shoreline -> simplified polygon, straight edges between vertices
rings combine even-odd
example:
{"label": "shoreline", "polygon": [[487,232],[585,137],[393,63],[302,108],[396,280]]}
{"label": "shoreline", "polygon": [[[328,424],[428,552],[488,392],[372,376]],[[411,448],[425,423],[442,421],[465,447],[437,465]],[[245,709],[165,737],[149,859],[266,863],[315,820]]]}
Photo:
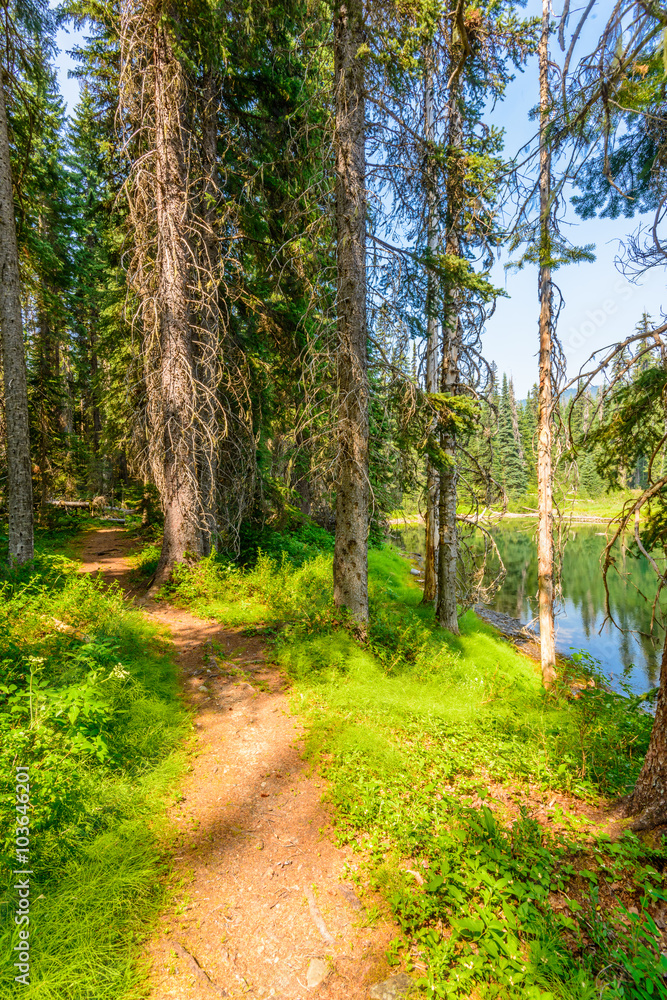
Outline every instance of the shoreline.
{"label": "shoreline", "polygon": [[[498,523],[506,519],[525,520],[529,519],[533,520],[538,518],[538,512],[517,513],[513,512],[506,512],[492,517],[461,517],[461,519],[472,523],[480,521],[486,524]],[[579,523],[602,524],[609,525],[616,518],[594,515],[572,515],[567,518],[562,518],[570,523]],[[387,522],[390,527],[403,526],[407,527],[424,526],[425,522],[421,514],[408,518],[390,518]]]}

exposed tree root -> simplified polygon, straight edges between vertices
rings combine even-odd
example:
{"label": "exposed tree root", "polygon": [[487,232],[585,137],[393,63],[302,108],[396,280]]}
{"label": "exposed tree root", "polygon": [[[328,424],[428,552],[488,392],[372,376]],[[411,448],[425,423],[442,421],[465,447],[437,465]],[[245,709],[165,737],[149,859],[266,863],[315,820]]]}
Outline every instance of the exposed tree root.
{"label": "exposed tree root", "polygon": [[635,809],[634,804],[634,793],[630,793],[617,801],[615,805],[615,810],[621,818],[632,820],[626,827],[634,832],[648,831],[667,824],[667,802],[660,801],[642,809]]}

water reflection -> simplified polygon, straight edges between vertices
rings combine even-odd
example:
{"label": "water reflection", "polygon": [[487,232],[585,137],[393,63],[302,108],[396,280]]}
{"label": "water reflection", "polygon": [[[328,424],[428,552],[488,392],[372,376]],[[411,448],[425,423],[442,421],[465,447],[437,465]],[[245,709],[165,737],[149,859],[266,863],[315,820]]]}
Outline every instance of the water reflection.
{"label": "water reflection", "polygon": [[[656,590],[656,578],[647,560],[625,544],[619,547],[617,559],[618,572],[608,574],[611,603],[616,620],[627,632],[621,632],[608,622],[603,627],[605,595],[600,560],[605,544],[605,534],[601,525],[578,525],[569,531],[563,557],[562,598],[557,610],[556,633],[557,648],[564,653],[578,648],[588,650],[601,662],[605,672],[615,687],[623,680],[638,694],[658,684],[661,654],[660,630],[655,641],[638,634],[650,630],[651,606],[642,595],[652,600]],[[537,613],[537,555],[535,522],[505,521],[492,530],[507,572],[504,584],[491,603],[491,607],[528,623]],[[424,531],[422,527],[405,527],[400,533],[402,545],[407,551],[424,554]]]}

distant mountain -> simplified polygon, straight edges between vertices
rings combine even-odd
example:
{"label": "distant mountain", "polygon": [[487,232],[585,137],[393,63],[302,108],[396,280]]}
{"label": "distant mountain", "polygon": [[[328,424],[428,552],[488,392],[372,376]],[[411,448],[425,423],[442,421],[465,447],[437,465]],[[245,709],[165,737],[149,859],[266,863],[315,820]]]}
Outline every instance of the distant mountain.
{"label": "distant mountain", "polygon": [[[576,386],[572,386],[562,394],[561,399],[566,402],[573,398],[576,394],[577,391]],[[592,398],[596,397],[601,386],[588,386],[588,390]],[[516,401],[520,404],[525,404],[528,399],[523,399]]]}
{"label": "distant mountain", "polygon": [[[576,386],[572,386],[563,393],[561,397],[562,401],[568,401],[576,395],[577,390]],[[602,387],[593,385],[588,387],[588,391],[591,397],[594,398],[597,396],[598,392]]]}

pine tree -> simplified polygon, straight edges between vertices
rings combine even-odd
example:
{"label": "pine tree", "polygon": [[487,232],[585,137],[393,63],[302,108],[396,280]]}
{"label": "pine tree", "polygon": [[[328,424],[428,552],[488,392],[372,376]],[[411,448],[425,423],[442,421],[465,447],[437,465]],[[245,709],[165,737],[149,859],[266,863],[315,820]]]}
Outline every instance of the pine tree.
{"label": "pine tree", "polygon": [[579,464],[579,488],[584,494],[591,499],[595,499],[602,495],[604,491],[604,484],[596,469],[594,459],[591,453],[587,453],[583,457]]}
{"label": "pine tree", "polygon": [[11,159],[10,132],[11,124],[8,118],[8,97],[17,103],[19,114],[25,109],[25,90],[11,86],[31,64],[39,71],[41,64],[37,54],[41,46],[48,45],[52,21],[45,3],[32,0],[18,5],[8,1],[3,5],[0,35],[2,54],[0,61],[0,330],[2,334],[2,349],[7,447],[9,528],[9,559],[21,564],[32,558],[34,550],[29,415],[26,366],[21,299],[21,283],[15,213],[13,175]]}
{"label": "pine tree", "polygon": [[365,62],[359,52],[364,40],[364,10],[362,0],[348,0],[336,6],[334,16],[335,131],[334,135],[337,262],[337,378],[340,397],[339,466],[336,506],[336,533],[334,557],[334,600],[337,606],[344,606],[360,623],[368,619],[367,547],[368,527],[368,450],[369,446],[366,293],[365,89]]}
{"label": "pine tree", "polygon": [[8,474],[9,536],[9,559],[22,564],[33,557],[33,523],[28,401],[22,318],[18,248],[16,236],[8,125],[6,111],[5,86],[5,70],[0,64],[0,329],[2,333],[2,343]]}
{"label": "pine tree", "polygon": [[526,461],[526,476],[529,487],[536,488],[537,484],[537,476],[536,459],[537,455],[536,446],[538,403],[538,388],[536,384],[529,390],[526,400],[518,407],[518,419],[523,451]]}
{"label": "pine tree", "polygon": [[103,454],[104,410],[104,367],[100,352],[104,350],[102,313],[113,297],[115,265],[110,250],[109,187],[101,145],[104,137],[99,134],[95,105],[89,86],[85,85],[70,130],[71,159],[70,168],[78,217],[77,241],[73,251],[74,256],[71,307],[79,396],[81,400],[82,421],[80,450],[85,468],[85,485],[93,496],[104,495],[108,485],[108,462]]}
{"label": "pine tree", "polygon": [[501,467],[503,471],[503,484],[508,494],[515,498],[521,496],[526,492],[527,482],[525,467],[519,448],[519,443],[515,432],[511,394],[513,390],[504,373],[499,404],[499,411],[497,443]]}

